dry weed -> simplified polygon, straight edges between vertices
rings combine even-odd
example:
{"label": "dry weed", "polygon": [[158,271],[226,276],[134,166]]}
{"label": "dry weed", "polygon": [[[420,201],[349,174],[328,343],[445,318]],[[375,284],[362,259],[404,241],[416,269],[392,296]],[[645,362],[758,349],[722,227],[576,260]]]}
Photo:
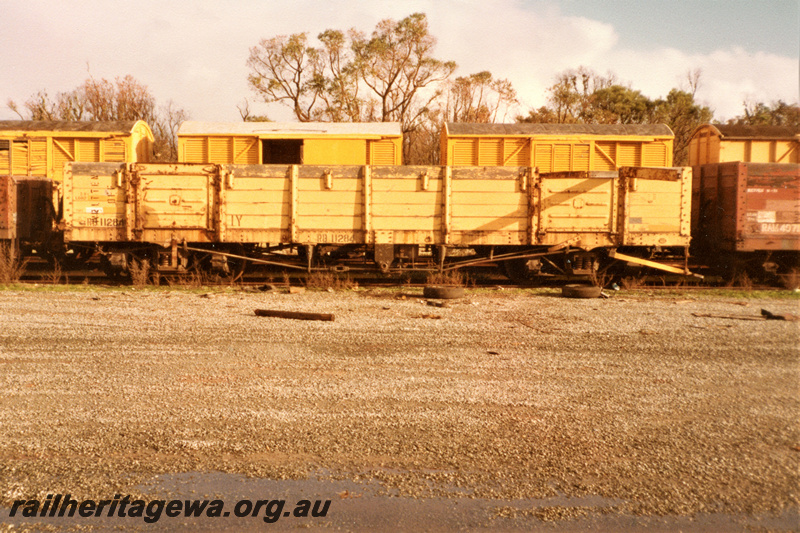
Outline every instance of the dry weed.
{"label": "dry weed", "polygon": [[641,288],[643,284],[643,279],[640,277],[625,277],[620,280],[620,285],[622,289],[627,290],[635,290]]}
{"label": "dry weed", "polygon": [[358,286],[357,282],[352,281],[348,274],[343,278],[332,272],[322,271],[317,271],[310,274],[306,280],[306,287],[310,289],[322,289],[345,290],[349,290]]}
{"label": "dry weed", "polygon": [[7,285],[19,281],[27,265],[27,259],[20,262],[13,252],[11,244],[4,243],[0,245],[0,284]]}
{"label": "dry weed", "polygon": [[149,280],[150,268],[149,261],[145,259],[143,260],[133,259],[129,265],[129,271],[132,285],[137,288],[141,288],[147,285]]}
{"label": "dry weed", "polygon": [[612,277],[607,270],[596,270],[591,273],[589,278],[592,285],[599,287],[605,287],[611,283]]}
{"label": "dry weed", "polygon": [[[204,271],[193,270],[183,275],[174,275],[164,276],[163,278],[171,288],[199,288],[208,285],[209,281],[207,274]],[[154,277],[160,278],[159,273],[154,273]]]}
{"label": "dry weed", "polygon": [[50,284],[56,285],[60,283],[63,273],[61,265],[59,261],[54,261],[52,268],[48,274],[47,278]]}
{"label": "dry weed", "polygon": [[448,271],[431,273],[427,275],[426,284],[431,285],[454,286],[462,287],[470,283],[469,277],[462,272],[457,270],[450,270]]}

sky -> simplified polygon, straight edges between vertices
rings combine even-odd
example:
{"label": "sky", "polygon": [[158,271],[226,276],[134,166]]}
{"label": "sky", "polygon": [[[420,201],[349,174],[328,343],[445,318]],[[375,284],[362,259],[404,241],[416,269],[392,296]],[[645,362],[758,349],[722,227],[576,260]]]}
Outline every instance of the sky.
{"label": "sky", "polygon": [[672,88],[688,89],[687,72],[701,69],[697,101],[714,109],[716,119],[723,120],[743,114],[743,102],[799,101],[800,95],[800,0],[191,0],[138,0],[132,3],[115,0],[0,0],[0,120],[19,119],[6,105],[10,99],[20,105],[41,90],[53,95],[72,90],[90,77],[112,79],[129,75],[148,87],[160,106],[170,101],[187,111],[193,121],[241,121],[237,106],[249,99],[251,111],[279,121],[293,121],[291,112],[279,105],[260,102],[247,84],[249,50],[263,38],[306,32],[313,38],[326,29],[356,29],[369,33],[383,18],[398,20],[418,11],[427,14],[431,34],[437,38],[435,57],[458,63],[457,77],[488,70],[497,78],[510,80],[520,99],[519,115],[546,104],[547,89],[564,70],[585,66],[602,75],[613,73],[619,81],[653,99],[666,96]]}

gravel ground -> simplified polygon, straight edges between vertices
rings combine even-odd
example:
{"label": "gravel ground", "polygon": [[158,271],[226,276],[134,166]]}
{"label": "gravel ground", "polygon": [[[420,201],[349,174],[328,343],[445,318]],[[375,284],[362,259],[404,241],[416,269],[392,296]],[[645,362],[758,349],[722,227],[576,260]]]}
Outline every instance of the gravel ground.
{"label": "gravel ground", "polygon": [[[97,499],[146,492],[139,483],[165,473],[222,472],[272,480],[299,479],[325,471],[332,478],[376,484],[392,495],[411,498],[478,498],[506,501],[599,497],[595,506],[496,506],[496,516],[560,522],[590,515],[687,516],[699,513],[728,513],[741,516],[797,512],[800,495],[800,322],[699,317],[692,313],[759,316],[762,307],[774,313],[799,313],[798,299],[760,299],[619,292],[609,299],[579,300],[560,298],[556,291],[480,290],[443,308],[426,305],[420,290],[369,290],[291,294],[278,292],[76,289],[0,292],[0,503],[58,493]],[[336,314],[333,323],[255,317],[256,308]]]}

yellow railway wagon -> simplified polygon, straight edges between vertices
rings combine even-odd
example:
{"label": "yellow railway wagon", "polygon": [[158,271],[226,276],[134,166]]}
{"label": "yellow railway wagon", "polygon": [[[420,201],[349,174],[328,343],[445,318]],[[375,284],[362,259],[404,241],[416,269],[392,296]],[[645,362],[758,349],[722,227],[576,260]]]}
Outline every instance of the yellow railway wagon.
{"label": "yellow railway wagon", "polygon": [[399,165],[402,161],[402,132],[400,123],[310,123],[236,122],[228,123],[198,122],[188,121],[182,124],[178,133],[178,161],[189,163],[241,164],[376,165]]}
{"label": "yellow railway wagon", "polygon": [[0,174],[46,177],[58,182],[62,182],[65,162],[150,162],[154,138],[150,127],[143,121],[87,122],[55,121],[0,121]]}
{"label": "yellow railway wagon", "polygon": [[782,163],[795,164],[800,163],[800,131],[788,127],[772,126],[724,125],[704,124],[698,127],[692,135],[689,145],[689,165],[694,166],[731,162]]}
{"label": "yellow railway wagon", "polygon": [[451,166],[492,166],[537,167],[541,173],[576,171],[613,171],[625,166],[648,167],[672,167],[674,133],[666,125],[531,124],[497,124],[447,123],[441,132],[440,163]]}
{"label": "yellow railway wagon", "polygon": [[[439,247],[444,258],[444,248],[470,248],[491,258],[495,247],[506,253],[525,248],[535,254],[546,255],[570,249],[588,252],[602,248],[668,247],[687,248],[690,240],[691,168],[623,168],[617,171],[576,171],[540,174],[535,168],[384,166],[164,164],[74,164],[68,165],[64,189],[65,240],[98,243],[106,250],[117,248],[109,259],[122,269],[130,262],[125,256],[145,243],[153,245],[145,260],[176,272],[200,260],[191,259],[194,252],[239,255],[252,250],[289,249],[304,251],[310,270],[312,254],[358,248],[372,255],[382,270],[390,270],[392,263],[415,255],[420,247]],[[272,255],[269,261],[287,262],[287,255]],[[267,256],[259,251],[259,261]]]}

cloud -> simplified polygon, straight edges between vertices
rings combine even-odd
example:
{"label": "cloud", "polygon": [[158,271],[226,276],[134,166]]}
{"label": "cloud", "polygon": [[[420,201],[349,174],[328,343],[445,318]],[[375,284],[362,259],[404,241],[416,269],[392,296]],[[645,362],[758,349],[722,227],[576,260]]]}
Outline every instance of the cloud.
{"label": "cloud", "polygon": [[[152,0],[124,3],[100,0],[58,3],[42,0],[2,1],[4,11],[0,27],[6,46],[0,60],[0,107],[9,98],[21,103],[43,88],[51,94],[76,88],[90,75],[109,79],[130,74],[149,87],[160,104],[171,99],[197,120],[240,120],[235,106],[246,98],[254,99],[246,83],[248,50],[262,38],[307,31],[312,38],[326,28],[372,30],[380,19],[391,18],[398,20],[414,12],[426,12],[432,34],[438,38],[436,57],[459,63],[458,76],[488,70],[496,77],[509,79],[517,90],[525,111],[546,104],[546,88],[566,69],[586,66],[601,74],[612,73],[653,99],[664,95],[684,82],[687,71],[702,68],[702,86],[697,96],[717,111],[717,118],[728,118],[741,113],[744,99],[797,101],[798,59],[735,47],[720,48],[705,55],[681,48],[681,44],[634,50],[621,45],[619,29],[608,23],[563,13],[556,0],[409,0],[405,1],[311,0],[201,0],[190,2],[167,2]],[[283,107],[254,104],[252,110],[284,121],[292,118]],[[0,118],[16,118],[6,109],[0,108]]]}
{"label": "cloud", "polygon": [[737,47],[729,50],[719,50],[703,58],[698,64],[703,71],[703,85],[698,93],[700,97],[713,103],[717,118],[729,118],[742,114],[744,101],[755,101],[772,102],[780,99],[790,102],[798,102],[798,79],[800,79],[800,68],[796,59],[789,58],[760,52],[752,53]]}

